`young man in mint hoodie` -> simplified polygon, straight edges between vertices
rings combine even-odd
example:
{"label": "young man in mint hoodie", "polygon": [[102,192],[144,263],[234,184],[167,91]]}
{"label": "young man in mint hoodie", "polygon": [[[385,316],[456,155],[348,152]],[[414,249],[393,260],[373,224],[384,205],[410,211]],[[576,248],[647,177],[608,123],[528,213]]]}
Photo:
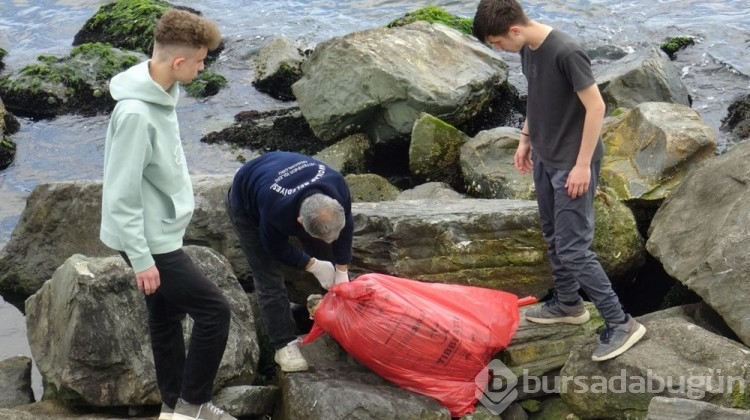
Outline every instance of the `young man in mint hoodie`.
{"label": "young man in mint hoodie", "polygon": [[[182,249],[184,233],[194,210],[193,191],[182,147],[175,107],[179,97],[180,83],[189,83],[203,70],[206,54],[221,43],[221,34],[213,22],[187,11],[169,9],[157,22],[154,33],[155,40],[152,58],[113,77],[110,84],[111,95],[117,102],[109,123],[105,146],[101,228],[100,239],[108,246],[118,251],[134,270],[138,289],[144,292],[157,381],[163,401],[160,420],[202,419],[225,420],[236,419],[210,403],[213,385],[228,337],[230,314],[228,301],[216,286],[201,273]],[[189,314],[194,323],[186,353],[181,320]]]}

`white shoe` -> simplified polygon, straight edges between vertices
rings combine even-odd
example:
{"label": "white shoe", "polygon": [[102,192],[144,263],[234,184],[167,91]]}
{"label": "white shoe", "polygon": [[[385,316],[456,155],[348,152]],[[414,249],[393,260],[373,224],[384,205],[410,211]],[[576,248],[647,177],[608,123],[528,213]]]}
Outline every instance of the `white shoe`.
{"label": "white shoe", "polygon": [[158,418],[158,420],[172,420],[173,418],[174,410],[164,403],[162,403],[160,414]]}
{"label": "white shoe", "polygon": [[309,369],[309,365],[300,351],[298,345],[298,341],[296,340],[287,345],[283,348],[276,351],[274,359],[280,366],[282,371],[287,372],[292,372],[305,371]]}
{"label": "white shoe", "polygon": [[172,420],[238,420],[218,407],[215,406],[211,401],[201,404],[190,404],[179,398],[172,417]]}

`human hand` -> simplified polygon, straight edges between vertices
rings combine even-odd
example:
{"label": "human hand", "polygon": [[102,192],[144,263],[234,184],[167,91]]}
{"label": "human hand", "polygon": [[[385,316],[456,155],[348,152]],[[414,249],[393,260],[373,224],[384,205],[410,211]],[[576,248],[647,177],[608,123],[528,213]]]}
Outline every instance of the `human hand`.
{"label": "human hand", "polygon": [[520,141],[518,147],[514,156],[514,166],[521,174],[525,174],[531,172],[533,165],[531,158],[531,149],[529,141]]}
{"label": "human hand", "polygon": [[590,166],[586,165],[576,165],[571,170],[566,181],[565,187],[567,190],[569,196],[574,199],[586,195],[590,185],[591,173]]}
{"label": "human hand", "polygon": [[136,274],[136,280],[138,289],[143,292],[147,295],[153,294],[160,285],[160,277],[159,272],[155,265],[154,265],[149,268]]}
{"label": "human hand", "polygon": [[336,268],[335,273],[334,284],[346,283],[350,281],[348,273],[348,270],[343,270],[343,271]]}
{"label": "human hand", "polygon": [[323,261],[313,258],[313,262],[306,270],[314,275],[317,279],[323,288],[328,289],[334,285],[335,279],[335,269],[332,263],[328,261]]}

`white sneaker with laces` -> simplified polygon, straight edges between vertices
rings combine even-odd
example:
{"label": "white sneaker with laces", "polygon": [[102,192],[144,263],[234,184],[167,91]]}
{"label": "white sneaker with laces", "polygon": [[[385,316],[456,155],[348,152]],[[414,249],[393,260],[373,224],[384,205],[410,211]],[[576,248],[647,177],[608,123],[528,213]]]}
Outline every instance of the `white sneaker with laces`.
{"label": "white sneaker with laces", "polygon": [[298,345],[298,340],[296,340],[291,342],[281,349],[277,350],[273,359],[280,365],[282,371],[287,372],[292,372],[305,371],[309,369],[309,365],[300,351]]}
{"label": "white sneaker with laces", "polygon": [[215,405],[210,401],[202,404],[191,404],[179,398],[172,417],[172,420],[238,420]]}

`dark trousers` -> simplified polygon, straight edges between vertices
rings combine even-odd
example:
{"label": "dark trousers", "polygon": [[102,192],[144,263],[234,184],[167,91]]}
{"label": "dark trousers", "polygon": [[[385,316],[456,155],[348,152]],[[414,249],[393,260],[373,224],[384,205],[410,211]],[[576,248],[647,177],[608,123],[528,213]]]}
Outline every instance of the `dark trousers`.
{"label": "dark trousers", "polygon": [[[269,337],[270,345],[276,350],[280,349],[297,338],[295,334],[296,326],[292,313],[282,270],[282,264],[268,253],[261,243],[258,220],[244,212],[233,207],[228,194],[225,201],[227,213],[238,237],[240,245],[251,268],[254,286],[262,322]],[[302,242],[304,250],[316,257],[330,259],[332,253],[331,248],[322,241]]]}
{"label": "dark trousers", "polygon": [[599,177],[600,161],[592,163],[590,187],[586,195],[573,199],[568,194],[565,186],[570,170],[555,169],[545,165],[538,159],[534,159],[533,175],[543,235],[548,247],[548,252],[555,288],[559,299],[564,302],[576,302],[580,299],[578,293],[580,287],[584,290],[605,320],[610,323],[622,322],[625,317],[618,298],[614,292],[610,281],[597,258],[596,254],[589,249],[593,240],[594,232],[594,199]]}
{"label": "dark trousers", "polygon": [[[189,403],[201,404],[211,399],[214,381],[227,343],[230,321],[230,309],[228,301],[218,288],[195,266],[190,258],[181,250],[153,256],[160,275],[160,284],[155,293],[145,296],[148,313],[148,320],[157,381],[163,402],[174,408],[179,396]],[[187,313],[193,319],[193,324],[187,354],[183,335],[182,321]],[[129,265],[127,257],[121,253]]]}

